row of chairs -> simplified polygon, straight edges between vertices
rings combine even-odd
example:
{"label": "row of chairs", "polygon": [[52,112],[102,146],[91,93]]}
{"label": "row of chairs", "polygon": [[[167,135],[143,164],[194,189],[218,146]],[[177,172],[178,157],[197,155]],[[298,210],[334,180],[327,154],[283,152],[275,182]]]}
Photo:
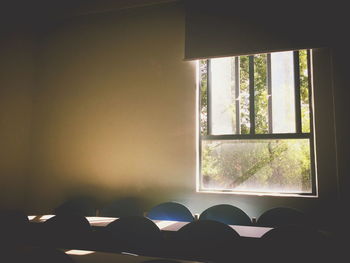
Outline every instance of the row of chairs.
{"label": "row of chairs", "polygon": [[[179,230],[170,238],[165,237],[155,223],[146,217],[138,216],[122,217],[110,223],[107,227],[94,231],[84,216],[73,214],[63,214],[54,216],[44,223],[36,224],[30,224],[27,218],[17,213],[17,218],[1,229],[1,237],[7,240],[14,233],[13,241],[19,241],[24,243],[55,248],[68,248],[115,252],[126,252],[149,256],[163,257],[196,260],[208,260],[228,262],[233,258],[249,260],[255,257],[264,255],[268,256],[293,252],[289,257],[295,256],[310,257],[330,249],[325,237],[318,231],[310,227],[294,226],[277,227],[269,231],[260,239],[252,241],[241,238],[235,230],[223,223],[211,220],[197,220],[186,225]],[[12,219],[16,214],[11,214]]]}
{"label": "row of chairs", "polygon": [[[210,207],[201,213],[198,219],[201,220],[213,220],[230,225],[244,225],[248,226],[255,225],[259,226],[272,227],[288,225],[309,225],[312,223],[305,214],[298,210],[287,207],[276,207],[266,211],[258,218],[257,222],[252,222],[251,218],[241,209],[232,205],[226,204],[221,204]],[[194,217],[188,208],[181,204],[173,202],[166,202],[158,205],[150,210],[147,215],[150,219],[159,220],[170,220],[191,222],[194,221]]]}
{"label": "row of chairs", "polygon": [[[252,222],[252,219],[241,209],[235,206],[227,204],[219,204],[208,208],[199,215],[199,220],[213,220],[232,225],[244,225],[249,226],[254,225],[270,227],[273,227],[292,224],[303,225],[310,225],[311,221],[305,214],[300,211],[293,208],[285,207],[277,207],[267,210],[258,218],[256,222]],[[194,215],[185,205],[175,202],[164,202],[152,208],[145,214],[148,218],[156,220],[169,220],[190,222],[195,221]],[[136,205],[131,198],[131,200],[118,200],[102,208],[97,215],[101,216],[120,217],[135,215],[142,216],[144,214],[140,206]],[[54,214],[71,213],[77,213],[85,216],[92,215],[92,210],[88,203],[75,200],[66,202],[54,210]]]}

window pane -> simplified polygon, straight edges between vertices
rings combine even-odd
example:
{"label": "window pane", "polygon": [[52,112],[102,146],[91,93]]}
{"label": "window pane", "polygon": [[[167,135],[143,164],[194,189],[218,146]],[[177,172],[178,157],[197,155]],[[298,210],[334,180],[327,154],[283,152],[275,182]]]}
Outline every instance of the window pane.
{"label": "window pane", "polygon": [[239,69],[240,75],[239,73],[240,83],[240,125],[241,129],[240,133],[243,134],[249,134],[250,132],[250,127],[249,106],[249,56],[240,56],[239,59],[240,71]]}
{"label": "window pane", "polygon": [[292,50],[287,52],[281,52],[271,53],[271,67],[272,101],[273,130],[273,133],[293,133],[296,131],[295,122],[295,106],[294,83],[294,71],[293,54]]}
{"label": "window pane", "polygon": [[268,133],[268,101],[267,78],[267,54],[254,55],[254,78],[255,90],[254,94],[255,104],[255,133],[260,134]]}
{"label": "window pane", "polygon": [[207,135],[207,60],[200,60],[199,63],[199,68],[200,80],[199,78],[200,84],[200,94],[201,98],[200,105],[200,122],[201,134],[203,135]]}
{"label": "window pane", "polygon": [[210,77],[211,89],[210,98],[211,120],[211,134],[215,135],[226,134],[236,134],[236,117],[235,110],[236,112],[235,95],[236,80],[235,77],[235,62],[234,57],[229,57],[227,58],[219,58],[210,60]]}
{"label": "window pane", "polygon": [[312,193],[311,183],[310,150],[309,139],[269,139],[263,140],[259,140],[210,140],[202,141],[202,158],[201,162],[202,186],[202,190],[226,190],[250,192],[291,193]]}
{"label": "window pane", "polygon": [[309,81],[308,70],[307,51],[305,50],[300,50],[299,52],[299,56],[300,78],[300,89],[301,105],[302,127],[302,133],[306,133],[310,132],[310,118],[309,97]]}

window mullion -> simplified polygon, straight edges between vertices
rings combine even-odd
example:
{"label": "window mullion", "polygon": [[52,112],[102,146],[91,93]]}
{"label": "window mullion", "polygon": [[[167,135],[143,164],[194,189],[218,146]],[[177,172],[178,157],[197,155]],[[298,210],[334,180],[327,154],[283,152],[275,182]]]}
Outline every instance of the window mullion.
{"label": "window mullion", "polygon": [[271,53],[267,54],[267,80],[268,98],[268,130],[271,135],[273,132],[273,123],[272,104],[272,84],[271,65]]}
{"label": "window mullion", "polygon": [[311,50],[307,50],[307,57],[308,81],[308,86],[309,104],[310,122],[310,133],[313,134],[313,113],[313,99],[312,91],[313,93],[312,84],[312,78],[313,80],[312,71],[311,54]]}
{"label": "window mullion", "polygon": [[210,59],[208,59],[207,62],[207,131],[208,135],[210,135],[212,134],[211,123],[212,118],[211,105],[211,70],[211,66]]}
{"label": "window mullion", "polygon": [[242,134],[222,135],[212,135],[202,136],[202,140],[259,140],[270,139],[274,140],[281,139],[309,139],[313,136],[309,133],[280,133],[278,134]]}
{"label": "window mullion", "polygon": [[254,56],[249,56],[249,104],[250,124],[250,134],[255,134],[255,100],[254,81]]}
{"label": "window mullion", "polygon": [[240,134],[240,112],[240,79],[239,75],[240,69],[239,57],[235,57],[235,104],[236,122],[236,134]]}
{"label": "window mullion", "polygon": [[[313,89],[313,78],[312,74],[313,70],[312,69],[312,65],[311,61],[312,61],[311,51],[307,49],[307,60],[308,80],[308,88],[309,102],[310,130],[310,134],[314,135],[313,116],[313,93],[312,95]],[[315,141],[314,136],[311,136],[310,141],[310,153],[312,176],[312,181],[315,183],[312,183],[312,192],[316,192],[317,191],[316,186],[316,176],[315,149]]]}
{"label": "window mullion", "polygon": [[301,134],[302,130],[301,109],[301,105],[300,88],[300,72],[299,57],[299,53],[298,51],[294,51],[293,53],[294,57],[294,84],[295,110],[296,132]]}

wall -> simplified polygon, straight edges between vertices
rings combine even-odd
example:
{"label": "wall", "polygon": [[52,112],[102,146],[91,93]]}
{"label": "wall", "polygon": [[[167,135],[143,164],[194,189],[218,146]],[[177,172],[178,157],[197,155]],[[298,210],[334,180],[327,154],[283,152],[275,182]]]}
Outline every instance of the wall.
{"label": "wall", "polygon": [[[11,183],[12,188],[25,189],[20,205],[30,213],[47,213],[67,198],[74,195],[89,195],[95,197],[101,205],[114,198],[134,196],[144,199],[147,208],[160,202],[172,200],[184,203],[196,214],[210,206],[219,203],[230,203],[243,209],[252,217],[258,217],[265,209],[282,205],[295,207],[317,216],[320,223],[330,225],[332,221],[330,214],[324,215],[324,209],[335,209],[338,196],[335,151],[334,120],[330,57],[327,50],[320,50],[319,62],[325,66],[317,69],[319,87],[315,90],[316,104],[316,138],[318,142],[319,198],[251,196],[223,194],[195,194],[196,150],[196,89],[195,62],[184,61],[184,12],[180,3],[165,4],[78,16],[45,23],[38,35],[36,63],[36,85],[32,88],[30,79],[22,78],[21,91],[13,97],[11,106],[2,106],[2,114],[10,109],[22,109],[18,117],[11,119],[16,127],[24,127],[23,133],[19,136],[24,143],[15,149],[11,169],[22,169]],[[6,133],[16,138],[13,127],[8,126]],[[18,54],[19,58],[26,60],[29,53]],[[30,155],[22,156],[22,149],[29,150]],[[13,149],[14,144],[8,144],[7,148]],[[15,57],[16,52],[12,52],[10,58]],[[2,52],[7,53],[6,48],[1,48]],[[7,196],[13,198],[9,191]]]}
{"label": "wall", "polygon": [[152,200],[171,199],[183,191],[192,190],[195,171],[195,62],[183,62],[184,22],[182,9],[176,4],[153,6],[73,18],[51,26],[41,37],[39,66],[40,84],[34,93],[33,132],[33,171],[35,183],[31,197],[34,211],[47,211],[72,194],[86,194],[95,196],[102,201],[115,197],[126,195],[146,196]]}
{"label": "wall", "polygon": [[31,126],[32,92],[34,85],[35,69],[34,52],[35,52],[33,35],[23,31],[16,31],[12,32],[0,32],[0,135],[0,207],[19,208],[23,208],[25,202],[26,182],[29,176],[30,171],[29,157]]}

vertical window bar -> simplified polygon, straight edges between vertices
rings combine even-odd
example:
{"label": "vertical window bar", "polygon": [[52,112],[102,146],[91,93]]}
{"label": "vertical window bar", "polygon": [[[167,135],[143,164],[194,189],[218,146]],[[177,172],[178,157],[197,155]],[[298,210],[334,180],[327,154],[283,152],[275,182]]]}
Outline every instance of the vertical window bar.
{"label": "vertical window bar", "polygon": [[208,59],[207,62],[207,134],[210,135],[212,134],[211,125],[212,114],[211,111],[211,74],[211,66],[210,59]]}
{"label": "vertical window bar", "polygon": [[273,132],[273,125],[272,106],[272,84],[271,65],[271,53],[267,54],[267,80],[268,98],[268,130],[271,135]]}
{"label": "vertical window bar", "polygon": [[[198,68],[199,66],[198,73],[198,94],[199,92],[198,99],[198,121],[197,119],[198,125],[198,153],[197,157],[198,167],[196,167],[196,177],[196,191],[197,189],[202,187],[202,182],[201,184],[202,178],[202,135],[203,137],[201,126],[201,116],[200,118],[201,112],[201,106],[202,108],[201,101],[202,96],[201,85],[201,78],[200,61],[198,61]],[[207,134],[204,135],[208,135],[208,132]],[[206,63],[207,65],[207,60]]]}
{"label": "vertical window bar", "polygon": [[300,70],[299,57],[299,53],[298,51],[294,51],[293,53],[294,57],[294,84],[295,92],[294,90],[295,100],[295,112],[296,128],[296,132],[298,133],[302,133],[302,125],[301,110],[301,106],[300,87]]}
{"label": "vertical window bar", "polygon": [[313,134],[313,103],[312,96],[313,98],[312,91],[312,71],[311,58],[311,54],[310,50],[307,50],[307,62],[308,80],[309,105],[310,123],[310,133]]}
{"label": "vertical window bar", "polygon": [[236,121],[236,133],[239,134],[241,133],[240,130],[240,90],[239,70],[240,66],[238,56],[234,58],[235,62],[235,103]]}
{"label": "vertical window bar", "polygon": [[312,55],[310,50],[307,50],[307,63],[308,79],[308,83],[309,103],[310,125],[310,134],[313,136],[310,136],[310,150],[311,170],[312,182],[311,184],[312,188],[312,192],[316,194],[316,186],[317,182],[316,181],[315,160],[315,155],[314,149],[315,145],[314,138],[313,115],[313,98],[312,100],[313,94],[312,95],[313,90],[313,86],[312,79],[313,79],[312,72],[313,72],[312,67],[312,62],[311,64],[312,59]]}
{"label": "vertical window bar", "polygon": [[250,127],[250,134],[255,134],[255,102],[254,79],[254,56],[249,56],[249,101]]}

